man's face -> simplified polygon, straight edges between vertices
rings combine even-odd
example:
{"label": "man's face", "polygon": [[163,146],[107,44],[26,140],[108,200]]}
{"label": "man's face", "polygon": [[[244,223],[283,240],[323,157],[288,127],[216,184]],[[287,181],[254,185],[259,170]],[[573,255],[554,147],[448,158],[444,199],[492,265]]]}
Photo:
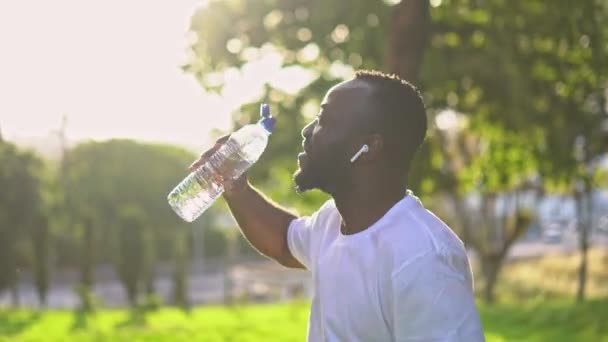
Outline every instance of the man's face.
{"label": "man's face", "polygon": [[370,92],[369,86],[360,80],[352,80],[339,84],[328,91],[321,105],[321,109],[317,118],[306,126],[302,131],[304,152],[298,155],[299,168],[294,175],[294,179],[298,192],[302,192],[316,188],[331,194],[342,186],[348,186],[352,180],[350,159],[352,155],[361,146],[355,146],[358,129],[358,124],[366,113],[366,99]]}

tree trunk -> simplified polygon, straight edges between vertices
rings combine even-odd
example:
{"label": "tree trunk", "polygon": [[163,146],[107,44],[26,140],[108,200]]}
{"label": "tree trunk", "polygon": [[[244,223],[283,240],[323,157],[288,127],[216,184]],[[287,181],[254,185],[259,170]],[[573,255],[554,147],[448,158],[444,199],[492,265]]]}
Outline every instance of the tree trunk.
{"label": "tree trunk", "polygon": [[185,310],[189,309],[188,289],[187,284],[187,274],[188,270],[187,267],[188,263],[187,248],[187,238],[186,236],[187,232],[179,231],[176,235],[174,243],[175,243],[174,256],[175,268],[173,278],[173,300],[174,304]]}
{"label": "tree trunk", "polygon": [[[592,204],[592,191],[590,181],[585,181],[585,187],[584,194],[576,196],[577,215],[579,234],[579,250],[581,257],[578,272],[578,276],[577,301],[580,302],[584,301],[585,297],[587,277],[588,263],[589,235],[591,227]],[[584,204],[588,204],[586,208],[583,207]]]}
{"label": "tree trunk", "polygon": [[83,257],[81,261],[81,282],[84,287],[88,290],[90,290],[93,284],[93,249],[94,245],[93,236],[93,229],[90,222],[87,222],[84,228],[84,231],[82,243],[82,249],[83,247],[82,255]]}
{"label": "tree trunk", "polygon": [[34,231],[33,242],[35,261],[35,268],[34,272],[35,282],[39,302],[41,307],[46,307],[47,303],[47,296],[49,281],[49,254],[50,234],[47,223],[45,220],[41,222],[37,222],[36,227],[38,228]]}
{"label": "tree trunk", "polygon": [[416,85],[418,82],[418,76],[422,62],[422,58],[429,38],[430,28],[430,19],[429,4],[428,0],[403,0],[397,5],[395,5],[390,26],[390,31],[388,51],[386,61],[387,66],[390,71],[395,73],[404,79]]}
{"label": "tree trunk", "polygon": [[154,271],[151,270],[146,276],[144,282],[144,293],[149,296],[152,295],[156,294],[155,280],[155,276]]}
{"label": "tree trunk", "polygon": [[482,270],[484,278],[485,283],[483,293],[483,298],[486,303],[491,304],[495,302],[495,287],[502,264],[502,258],[497,257],[493,256],[480,256]]}
{"label": "tree trunk", "polygon": [[585,293],[587,276],[587,254],[588,246],[584,245],[586,246],[581,246],[581,258],[578,273],[577,301],[580,302],[584,301],[585,297]]}
{"label": "tree trunk", "polygon": [[10,286],[11,299],[11,303],[14,308],[18,308],[20,305],[20,300],[18,284],[18,280],[16,279],[15,278]]}
{"label": "tree trunk", "polygon": [[234,301],[233,294],[234,289],[232,275],[232,270],[235,265],[236,260],[238,237],[236,234],[231,234],[228,239],[227,254],[225,258],[226,260],[224,270],[224,305],[232,305]]}
{"label": "tree trunk", "polygon": [[155,234],[148,229],[144,234],[143,253],[144,251],[143,266],[144,270],[143,271],[144,293],[149,296],[156,294],[155,281],[155,275],[156,253],[156,241]]}
{"label": "tree trunk", "polygon": [[461,232],[462,236],[460,237],[464,244],[467,248],[471,247],[478,250],[478,247],[471,230],[474,226],[470,218],[465,201],[458,193],[456,189],[455,189],[447,194],[452,201],[453,205],[456,210],[456,215],[460,222],[461,228]]}

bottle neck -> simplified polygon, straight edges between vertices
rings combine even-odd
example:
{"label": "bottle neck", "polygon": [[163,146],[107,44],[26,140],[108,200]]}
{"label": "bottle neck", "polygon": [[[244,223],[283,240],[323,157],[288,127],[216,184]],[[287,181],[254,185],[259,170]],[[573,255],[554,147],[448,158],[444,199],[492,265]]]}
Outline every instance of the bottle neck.
{"label": "bottle neck", "polygon": [[[265,119],[260,119],[257,124],[258,124],[267,135],[271,135],[272,133],[273,124],[272,124],[268,121],[266,121],[270,119],[263,118]],[[271,125],[270,127],[268,126]]]}

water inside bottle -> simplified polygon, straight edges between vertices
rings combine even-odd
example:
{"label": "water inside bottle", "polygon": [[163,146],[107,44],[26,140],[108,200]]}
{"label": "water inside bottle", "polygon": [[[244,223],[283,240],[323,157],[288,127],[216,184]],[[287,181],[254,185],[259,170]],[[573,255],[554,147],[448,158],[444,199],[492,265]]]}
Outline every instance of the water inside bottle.
{"label": "water inside bottle", "polygon": [[212,204],[215,199],[220,196],[224,189],[221,182],[214,182],[207,165],[203,165],[197,172],[193,172],[189,175],[169,194],[168,199],[170,205],[179,216],[187,222],[191,222],[195,219]]}

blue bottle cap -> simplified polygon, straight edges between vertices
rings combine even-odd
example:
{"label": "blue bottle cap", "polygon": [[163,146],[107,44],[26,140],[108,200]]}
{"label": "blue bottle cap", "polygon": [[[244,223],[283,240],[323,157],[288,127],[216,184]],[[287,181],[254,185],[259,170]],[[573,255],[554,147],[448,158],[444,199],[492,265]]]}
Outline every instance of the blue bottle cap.
{"label": "blue bottle cap", "polygon": [[271,117],[269,105],[265,103],[262,103],[260,107],[260,117],[263,118],[267,118]]}
{"label": "blue bottle cap", "polygon": [[273,130],[276,124],[276,120],[270,113],[270,109],[268,104],[265,103],[260,106],[260,109],[261,123],[266,130],[271,133],[272,133]]}

